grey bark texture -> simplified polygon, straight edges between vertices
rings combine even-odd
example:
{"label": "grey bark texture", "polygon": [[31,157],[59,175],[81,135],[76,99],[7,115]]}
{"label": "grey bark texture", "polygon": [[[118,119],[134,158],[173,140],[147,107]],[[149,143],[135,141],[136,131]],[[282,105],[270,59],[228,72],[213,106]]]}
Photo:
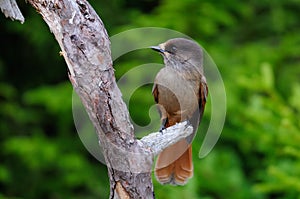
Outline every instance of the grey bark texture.
{"label": "grey bark texture", "polygon": [[16,2],[16,0],[0,0],[0,8],[4,15],[7,17],[11,18],[13,20],[17,20],[21,22],[22,23],[24,23],[25,20]]}
{"label": "grey bark texture", "polygon": [[188,136],[193,132],[192,127],[185,122],[166,129],[163,133],[159,132],[151,134],[139,140],[134,137],[134,130],[129,118],[129,114],[126,106],[122,99],[122,95],[116,83],[111,55],[109,38],[103,23],[94,10],[86,0],[28,0],[29,3],[40,13],[54,35],[61,48],[61,52],[67,64],[69,72],[69,77],[74,89],[79,96],[96,130],[106,163],[110,182],[110,199],[145,198],[154,198],[154,192],[151,177],[154,156],[167,147]]}

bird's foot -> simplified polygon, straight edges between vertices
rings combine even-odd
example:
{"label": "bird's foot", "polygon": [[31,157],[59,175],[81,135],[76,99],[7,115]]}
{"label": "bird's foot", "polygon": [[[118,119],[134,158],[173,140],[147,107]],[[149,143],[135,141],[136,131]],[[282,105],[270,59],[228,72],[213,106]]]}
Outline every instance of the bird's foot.
{"label": "bird's foot", "polygon": [[164,133],[162,132],[166,129],[164,125],[163,124],[160,128],[159,132],[162,134]]}
{"label": "bird's foot", "polygon": [[184,120],[184,122],[186,122],[188,126],[191,126],[192,124],[190,120],[188,119]]}
{"label": "bird's foot", "polygon": [[165,119],[162,119],[162,124],[159,131],[161,133],[163,133],[163,129],[164,130],[167,128],[165,127],[167,122],[167,118],[163,118]]}

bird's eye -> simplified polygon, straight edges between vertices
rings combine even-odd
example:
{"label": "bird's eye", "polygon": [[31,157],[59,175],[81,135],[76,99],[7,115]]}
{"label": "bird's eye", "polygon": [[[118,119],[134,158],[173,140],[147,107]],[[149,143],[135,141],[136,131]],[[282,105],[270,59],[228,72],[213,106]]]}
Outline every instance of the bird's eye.
{"label": "bird's eye", "polygon": [[177,47],[173,46],[174,45],[170,45],[166,47],[165,51],[171,54],[175,54],[177,51]]}

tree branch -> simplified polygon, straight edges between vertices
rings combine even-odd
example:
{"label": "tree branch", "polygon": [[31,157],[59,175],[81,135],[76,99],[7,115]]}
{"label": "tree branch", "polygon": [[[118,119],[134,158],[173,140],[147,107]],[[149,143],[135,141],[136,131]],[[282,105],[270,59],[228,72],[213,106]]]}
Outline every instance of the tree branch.
{"label": "tree branch", "polygon": [[6,17],[10,17],[12,20],[16,20],[15,19],[21,22],[22,23],[24,23],[24,19],[25,20],[15,0],[0,0],[0,8],[3,13]]}
{"label": "tree branch", "polygon": [[185,121],[186,122],[179,123],[166,129],[165,129],[161,132],[152,133],[148,135],[143,137],[141,140],[145,146],[150,148],[154,156],[158,155],[158,154],[166,148],[170,146],[187,137],[193,133],[193,127],[190,125]]}

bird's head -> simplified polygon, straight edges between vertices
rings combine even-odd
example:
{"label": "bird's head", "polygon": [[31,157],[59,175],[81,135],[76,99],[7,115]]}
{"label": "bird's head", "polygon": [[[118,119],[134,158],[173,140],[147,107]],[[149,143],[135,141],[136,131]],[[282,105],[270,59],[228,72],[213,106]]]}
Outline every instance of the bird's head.
{"label": "bird's head", "polygon": [[183,38],[174,38],[176,39],[171,39],[165,42],[160,44],[157,46],[152,46],[151,48],[156,51],[157,51],[163,55],[164,60],[166,67],[172,67],[179,70],[183,69],[187,67],[191,69],[192,68],[194,68],[203,73],[202,65],[203,61],[203,51],[201,47],[195,42],[194,41]]}

